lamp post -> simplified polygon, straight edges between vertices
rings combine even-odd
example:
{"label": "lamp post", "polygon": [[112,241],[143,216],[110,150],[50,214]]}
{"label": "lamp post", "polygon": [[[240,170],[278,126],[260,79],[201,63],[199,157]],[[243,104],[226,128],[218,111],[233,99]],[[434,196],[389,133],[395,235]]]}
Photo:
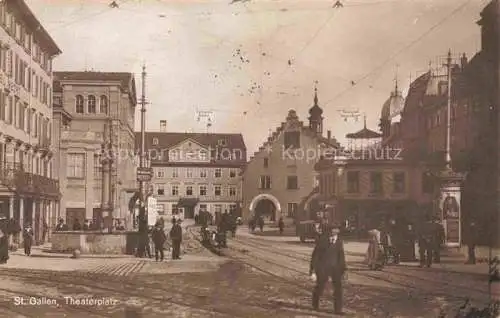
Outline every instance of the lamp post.
{"label": "lamp post", "polygon": [[452,66],[451,49],[448,53],[446,66],[447,68],[447,103],[445,157],[445,167],[438,175],[440,182],[439,212],[438,216],[442,223],[445,230],[445,245],[448,247],[460,247],[462,234],[461,223],[461,187],[465,178],[465,174],[456,172],[452,170],[451,149],[451,116],[452,98],[451,94],[452,76]]}

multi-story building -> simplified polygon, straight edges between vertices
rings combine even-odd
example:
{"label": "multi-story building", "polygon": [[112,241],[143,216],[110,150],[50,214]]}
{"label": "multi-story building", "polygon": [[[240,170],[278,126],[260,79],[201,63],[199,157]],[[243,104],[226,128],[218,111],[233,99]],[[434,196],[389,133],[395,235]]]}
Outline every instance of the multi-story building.
{"label": "multi-story building", "polygon": [[[467,226],[472,220],[484,231],[496,232],[496,228],[491,230],[491,224],[498,224],[496,218],[498,214],[498,154],[498,118],[496,108],[498,104],[498,47],[499,43],[498,26],[499,14],[498,9],[498,0],[494,0],[482,10],[480,22],[482,49],[469,61],[464,53],[452,59],[451,74],[451,136],[450,145],[453,170],[468,173],[462,185],[461,202],[461,221],[463,233],[467,233]],[[423,165],[431,175],[435,175],[444,168],[446,140],[448,84],[447,69],[441,66],[430,70],[416,79],[410,84],[400,122],[390,134],[384,134],[383,144],[392,147],[397,145],[402,147],[405,161],[417,168]],[[381,126],[383,133],[392,124],[382,115]],[[435,199],[439,194],[439,179],[433,182]],[[439,213],[439,207],[435,203],[434,212]],[[483,235],[480,240],[487,239],[490,235]]]}
{"label": "multi-story building", "polygon": [[[175,215],[181,215],[181,218],[192,219],[198,214],[200,210],[209,212],[216,218],[225,211],[239,213],[242,199],[242,182],[241,173],[246,164],[246,148],[242,134],[202,133],[183,133],[166,131],[166,122],[162,120],[162,130],[158,132],[145,132],[145,148],[154,174],[151,182],[153,190],[153,194],[157,199],[157,209],[160,216],[168,219]],[[136,133],[136,145],[139,150],[140,133]]]}
{"label": "multi-story building", "polygon": [[0,164],[2,168],[0,184],[0,215],[15,218],[22,225],[29,223],[33,224],[36,243],[41,241],[44,223],[50,224],[59,199],[59,186],[55,173],[58,169],[54,167],[51,129],[52,125],[52,61],[61,52],[54,41],[43,27],[23,0],[0,1]]}
{"label": "multi-story building", "polygon": [[100,225],[119,218],[129,224],[128,201],[136,190],[134,121],[136,101],[136,89],[134,75],[130,73],[84,72],[54,72],[54,139],[59,149],[55,156],[56,176],[59,180],[62,196],[58,216],[64,218],[70,227],[76,218],[81,222],[94,219]]}
{"label": "multi-story building", "polygon": [[318,104],[318,98],[315,90],[314,105],[310,109],[309,125],[305,125],[298,117],[295,110],[290,110],[286,119],[250,159],[243,176],[243,218],[248,219],[254,216],[261,215],[272,220],[276,220],[280,217],[287,219],[295,219],[298,213],[302,212],[299,207],[304,206],[303,201],[308,200],[316,187],[318,182],[314,166],[324,152],[333,152],[338,148],[338,144],[328,131],[326,139],[323,135],[323,123],[322,110]]}

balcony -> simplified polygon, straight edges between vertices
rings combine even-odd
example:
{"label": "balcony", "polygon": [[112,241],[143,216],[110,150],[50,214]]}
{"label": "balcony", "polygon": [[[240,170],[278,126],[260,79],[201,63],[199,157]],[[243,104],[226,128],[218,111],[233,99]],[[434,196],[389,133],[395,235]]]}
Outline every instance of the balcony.
{"label": "balcony", "polygon": [[22,168],[19,164],[7,164],[0,169],[0,182],[7,187],[16,193],[35,196],[42,196],[57,197],[60,195],[59,188],[59,181],[54,179],[26,172]]}

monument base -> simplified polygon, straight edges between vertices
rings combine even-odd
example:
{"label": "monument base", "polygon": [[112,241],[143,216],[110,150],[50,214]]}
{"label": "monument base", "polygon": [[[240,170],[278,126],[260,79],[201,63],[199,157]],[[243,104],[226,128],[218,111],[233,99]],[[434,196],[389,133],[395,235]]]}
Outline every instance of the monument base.
{"label": "monument base", "polygon": [[51,239],[51,252],[62,253],[71,253],[75,250],[79,250],[81,254],[133,254],[136,245],[138,234],[137,232],[120,232],[106,233],[94,231],[69,231],[65,232],[53,232]]}

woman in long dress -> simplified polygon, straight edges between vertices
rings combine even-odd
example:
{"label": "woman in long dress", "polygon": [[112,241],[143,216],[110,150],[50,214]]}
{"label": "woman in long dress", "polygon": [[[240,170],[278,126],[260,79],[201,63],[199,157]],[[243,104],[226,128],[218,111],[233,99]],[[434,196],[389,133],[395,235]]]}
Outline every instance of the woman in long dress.
{"label": "woman in long dress", "polygon": [[5,264],[9,258],[8,252],[9,242],[8,235],[5,231],[0,229],[0,264]]}
{"label": "woman in long dress", "polygon": [[380,231],[374,229],[374,230],[369,231],[370,238],[367,252],[366,259],[368,266],[372,270],[381,270],[384,266],[384,253],[381,244],[381,235]]}

